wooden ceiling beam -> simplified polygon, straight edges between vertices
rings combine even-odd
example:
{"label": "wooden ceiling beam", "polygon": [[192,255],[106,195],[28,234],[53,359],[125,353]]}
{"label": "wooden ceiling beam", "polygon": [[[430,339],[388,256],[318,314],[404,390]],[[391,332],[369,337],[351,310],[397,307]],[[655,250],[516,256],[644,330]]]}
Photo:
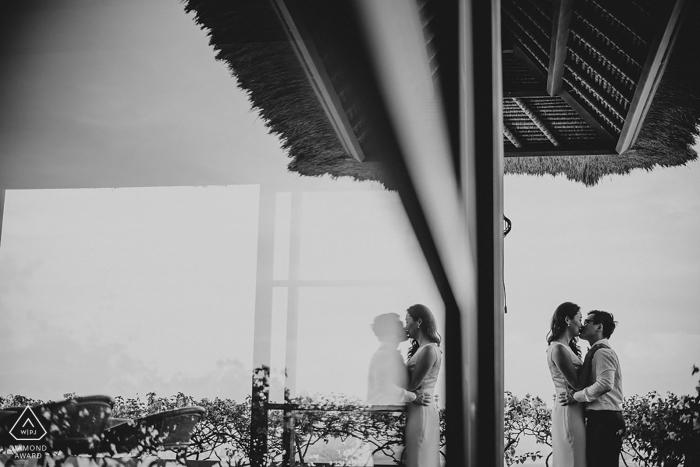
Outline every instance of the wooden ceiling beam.
{"label": "wooden ceiling beam", "polygon": [[554,0],[554,4],[552,22],[552,30],[547,81],[547,91],[550,96],[556,96],[562,88],[564,71],[564,63],[567,53],[567,43],[569,32],[569,25],[572,17],[573,7],[573,0]]}
{"label": "wooden ceiling beam", "polygon": [[504,156],[507,158],[532,157],[589,156],[598,156],[602,155],[613,156],[619,156],[612,148],[598,147],[586,148],[578,147],[572,148],[570,144],[565,148],[560,147],[554,148],[551,146],[540,144],[538,145],[528,145],[527,147],[519,149],[504,149]]}
{"label": "wooden ceiling beam", "polygon": [[345,151],[360,163],[366,158],[352,126],[344,110],[339,97],[334,87],[322,61],[314,45],[307,32],[300,14],[294,7],[294,2],[282,0],[269,0],[285,30],[299,61],[302,66],[313,89],[319,100]]}
{"label": "wooden ceiling beam", "polygon": [[540,118],[519,98],[512,98],[513,102],[517,105],[554,146],[559,146],[559,142],[556,138],[552,132]]}
{"label": "wooden ceiling beam", "polygon": [[503,126],[503,133],[510,142],[517,148],[521,148],[522,144],[511,129],[504,123]]}
{"label": "wooden ceiling beam", "polygon": [[685,0],[674,0],[672,5],[668,10],[663,22],[664,26],[655,37],[652,43],[633,97],[619,138],[616,147],[617,153],[622,153],[631,147],[636,140],[666,67],[672,49],[680,29],[682,8]]}

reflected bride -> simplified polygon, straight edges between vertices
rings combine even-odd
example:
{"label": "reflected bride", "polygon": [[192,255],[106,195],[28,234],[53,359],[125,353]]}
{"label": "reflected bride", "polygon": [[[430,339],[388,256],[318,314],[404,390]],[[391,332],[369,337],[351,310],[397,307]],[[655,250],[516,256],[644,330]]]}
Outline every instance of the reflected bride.
{"label": "reflected bride", "polygon": [[406,445],[404,452],[403,461],[406,467],[438,467],[440,463],[439,442],[439,416],[437,406],[433,401],[433,393],[437,381],[442,359],[442,353],[439,347],[441,340],[433,314],[426,306],[418,304],[408,308],[406,316],[406,331],[412,343],[408,353],[407,367],[409,371],[410,381],[406,388],[409,391],[415,391],[419,396],[417,400],[407,405],[407,418],[405,435]]}

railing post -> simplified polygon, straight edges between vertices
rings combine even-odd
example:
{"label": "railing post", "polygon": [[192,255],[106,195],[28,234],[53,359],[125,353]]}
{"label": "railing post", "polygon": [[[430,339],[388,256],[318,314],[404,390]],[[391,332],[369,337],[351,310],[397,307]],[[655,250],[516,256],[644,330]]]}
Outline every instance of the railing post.
{"label": "railing post", "polygon": [[264,467],[267,465],[268,433],[268,409],[269,387],[269,367],[263,366],[264,367],[254,369],[252,394],[251,401],[251,424],[250,457],[251,467]]}
{"label": "railing post", "polygon": [[294,450],[295,448],[295,435],[294,431],[295,425],[294,411],[285,408],[283,412],[283,450],[284,448],[283,457],[283,467],[293,467],[295,460]]}

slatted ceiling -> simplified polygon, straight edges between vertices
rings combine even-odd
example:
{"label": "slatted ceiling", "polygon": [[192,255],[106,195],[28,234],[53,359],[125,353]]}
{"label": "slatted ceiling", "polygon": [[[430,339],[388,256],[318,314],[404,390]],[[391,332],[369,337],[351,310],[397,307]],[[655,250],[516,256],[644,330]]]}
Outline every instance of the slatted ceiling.
{"label": "slatted ceiling", "polygon": [[[519,98],[537,117],[555,137],[562,147],[569,145],[576,142],[587,143],[603,142],[599,135],[572,109],[558,96],[543,96],[539,97]],[[535,146],[542,148],[550,147],[553,151],[557,149],[552,143],[517,103],[514,99],[507,98],[503,100],[504,127],[508,129],[520,144],[520,147],[515,146],[504,130],[504,146],[506,151],[526,150],[530,147]]]}
{"label": "slatted ceiling", "polygon": [[554,146],[559,146],[560,142],[558,137],[548,125],[548,123],[542,120],[538,114],[522,99],[518,98],[512,98],[512,101],[516,103],[525,114]]}
{"label": "slatted ceiling", "polygon": [[[617,9],[617,5],[609,1],[584,0],[584,4],[581,10],[589,20],[595,28],[619,45],[619,47],[639,60],[644,58],[644,52],[648,46],[648,38],[640,28],[638,21],[634,21],[629,13],[616,14]],[[630,12],[634,10],[627,1],[620,0],[620,4],[626,7]],[[622,17],[626,18],[624,22],[620,19]]]}
{"label": "slatted ceiling", "polygon": [[[568,44],[568,57],[575,62],[583,62],[587,66],[596,68],[603,79],[615,88],[627,101],[631,101],[636,87],[636,81],[631,78],[629,72],[623,71],[622,67],[618,65],[618,62],[611,60],[607,54],[601,52],[587,41],[576,31],[572,31],[569,38]],[[636,77],[642,69],[638,69],[635,74]]]}
{"label": "slatted ceiling", "polygon": [[559,135],[563,143],[568,141],[575,140],[579,141],[586,140],[598,140],[599,138],[596,132],[572,109],[560,98],[556,97],[533,97],[524,99],[530,107],[536,110],[542,120],[545,121],[555,134]]}
{"label": "slatted ceiling", "polygon": [[640,57],[638,53],[632,53],[618,40],[613,39],[595,26],[591,19],[576,13],[572,17],[571,32],[571,37],[575,46],[579,46],[579,50],[591,56],[597,57],[603,66],[611,69],[611,73],[620,75],[619,80],[636,82],[641,73],[646,56]]}
{"label": "slatted ceiling", "polygon": [[[663,0],[577,0],[571,21],[567,55],[564,63],[563,88],[570,95],[612,135],[620,135],[632,103],[651,42],[656,31],[654,21]],[[512,38],[513,43],[545,74],[549,64],[549,51],[551,40],[553,0],[502,0],[503,36]],[[574,124],[563,115],[547,115],[538,107],[536,113],[541,114],[554,133],[560,133],[563,141],[603,141],[601,136],[578,113]],[[529,139],[542,140],[535,132],[536,126],[513,118],[512,134],[520,138],[523,148],[532,143]],[[528,76],[527,70],[508,63],[508,54],[504,54],[504,90],[517,89],[518,75]],[[576,112],[560,99],[561,105],[569,110],[573,116]],[[517,55],[511,55],[513,60],[517,61]]]}
{"label": "slatted ceiling", "polygon": [[620,75],[620,80],[632,81],[632,85],[636,85],[636,81],[641,73],[643,61],[639,61],[627,53],[620,45],[604,35],[600,30],[596,29],[590,21],[580,15],[575,13],[572,19],[569,41],[580,51],[595,57],[600,61],[605,68],[609,68],[612,73]]}
{"label": "slatted ceiling", "polygon": [[655,18],[662,13],[664,9],[668,7],[669,2],[666,0],[627,0],[633,7],[638,9],[647,14],[647,18]]}
{"label": "slatted ceiling", "polygon": [[527,1],[517,1],[509,4],[509,10],[512,16],[521,27],[524,30],[529,32],[533,41],[547,53],[548,47],[551,37],[551,19],[546,17],[541,9],[537,8],[531,3]]}
{"label": "slatted ceiling", "polygon": [[655,32],[654,19],[649,12],[647,0],[581,0],[572,17],[564,75],[565,89],[614,136],[621,133],[646,57],[649,45]]}
{"label": "slatted ceiling", "polygon": [[529,120],[522,120],[515,122],[511,122],[511,129],[519,140],[523,141],[523,145],[522,148],[527,149],[528,146],[537,145],[550,147],[553,149],[555,148],[539,129]]}
{"label": "slatted ceiling", "polygon": [[[532,57],[533,63],[537,64],[543,73],[546,72],[547,68],[546,56],[540,47],[534,44],[522,30],[518,29],[511,29],[511,32],[518,42],[518,45]],[[509,17],[505,19],[506,24],[514,21]]]}
{"label": "slatted ceiling", "polygon": [[603,80],[594,68],[588,67],[582,62],[572,61],[566,65],[565,77],[574,80],[591,94],[597,104],[609,117],[621,125],[624,123],[627,108],[629,107],[629,102],[625,99],[608,83]]}
{"label": "slatted ceiling", "polygon": [[528,145],[537,144],[552,144],[537,126],[512,99],[504,99],[503,103],[504,125],[508,127],[518,140],[522,142],[522,146],[526,148]]}
{"label": "slatted ceiling", "polygon": [[654,16],[659,13],[659,2],[638,2],[634,0],[585,0],[584,9],[594,9],[596,16],[605,17],[604,22],[615,28],[606,30],[629,41],[632,44],[643,45],[645,49],[653,36],[653,31],[656,25]]}
{"label": "slatted ceiling", "polygon": [[[502,18],[507,28],[512,35],[521,46],[530,53],[545,73],[549,62],[549,51],[550,39],[546,32],[538,28],[537,21],[528,16],[528,9],[524,7],[520,3],[513,0],[505,0],[502,4]],[[537,12],[537,17],[541,14]]]}
{"label": "slatted ceiling", "polygon": [[581,71],[593,79],[594,85],[600,88],[606,93],[620,106],[626,110],[629,106],[634,92],[634,86],[626,86],[621,83],[619,77],[615,76],[602,66],[605,63],[600,61],[594,56],[580,54],[573,50],[569,49],[570,63],[574,68]]}
{"label": "slatted ceiling", "polygon": [[602,99],[600,95],[595,94],[592,88],[583,80],[574,78],[571,70],[568,66],[565,70],[563,79],[566,86],[566,90],[590,113],[595,116],[600,123],[612,134],[620,134],[621,128],[619,117],[614,115],[609,104]]}
{"label": "slatted ceiling", "polygon": [[534,0],[515,2],[516,7],[522,11],[538,29],[542,35],[547,41],[551,41],[552,23],[552,5],[545,2]]}
{"label": "slatted ceiling", "polygon": [[502,55],[503,85],[504,90],[508,90],[526,88],[532,88],[541,87],[543,90],[545,85],[543,80],[538,78],[528,71],[526,67],[511,53],[506,53]]}

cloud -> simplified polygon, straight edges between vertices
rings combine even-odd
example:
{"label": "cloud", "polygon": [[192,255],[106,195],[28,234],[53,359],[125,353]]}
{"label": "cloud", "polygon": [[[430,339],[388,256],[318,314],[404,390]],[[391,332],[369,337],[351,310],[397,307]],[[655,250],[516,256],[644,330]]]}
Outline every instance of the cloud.
{"label": "cloud", "polygon": [[42,323],[33,323],[31,331],[6,328],[10,336],[14,333],[26,340],[25,345],[7,345],[4,350],[4,358],[0,360],[0,394],[19,394],[44,400],[60,400],[63,393],[74,392],[80,395],[103,394],[113,396],[121,395],[126,397],[153,392],[165,396],[182,392],[196,398],[217,397],[242,400],[250,393],[251,373],[243,363],[235,359],[218,361],[216,369],[198,377],[189,376],[188,372],[199,372],[199,368],[183,366],[182,371],[172,377],[168,377],[155,365],[129,355],[128,343],[101,343],[99,333],[84,333],[77,335],[51,328]]}

